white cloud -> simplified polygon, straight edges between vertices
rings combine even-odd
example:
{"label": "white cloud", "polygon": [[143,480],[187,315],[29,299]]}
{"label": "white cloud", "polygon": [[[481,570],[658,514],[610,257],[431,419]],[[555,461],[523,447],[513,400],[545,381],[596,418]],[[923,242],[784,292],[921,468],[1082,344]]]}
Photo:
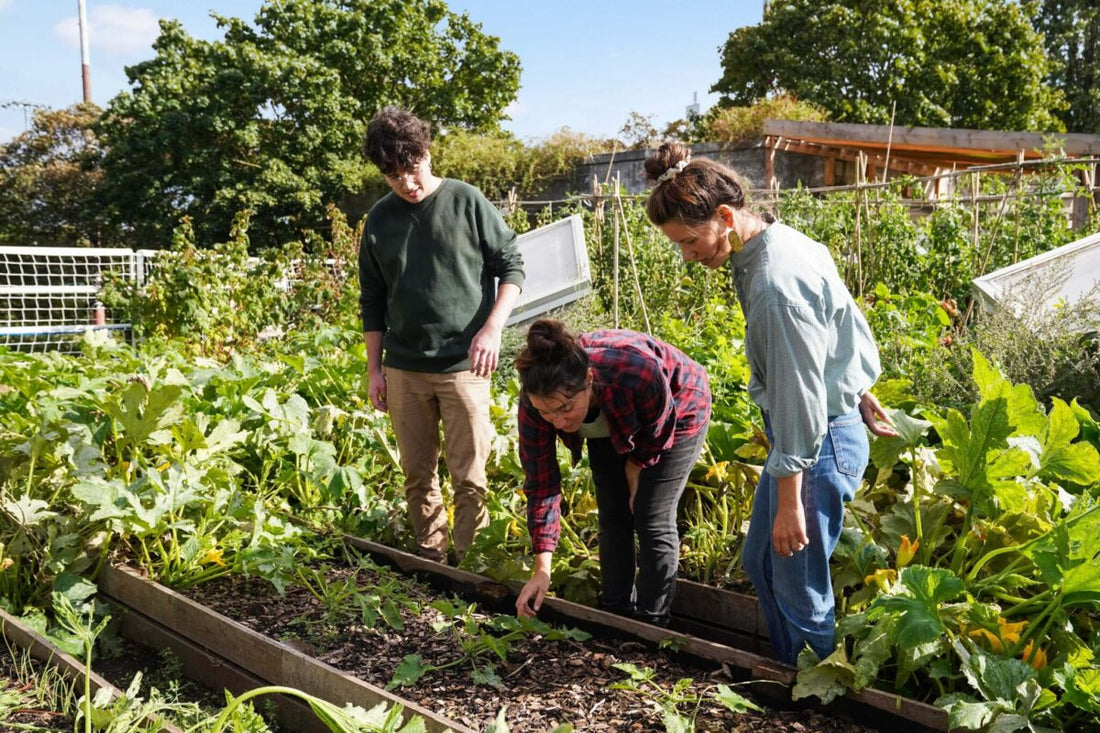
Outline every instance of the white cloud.
{"label": "white cloud", "polygon": [[0,0],[0,12],[1,12],[11,7],[13,3],[13,0]]}
{"label": "white cloud", "polygon": [[[92,7],[88,14],[88,36],[93,52],[101,52],[108,55],[126,55],[149,48],[159,33],[158,17],[148,8],[131,8],[109,4]],[[72,47],[79,48],[79,32],[78,17],[72,16],[56,24],[53,29],[54,35]]]}

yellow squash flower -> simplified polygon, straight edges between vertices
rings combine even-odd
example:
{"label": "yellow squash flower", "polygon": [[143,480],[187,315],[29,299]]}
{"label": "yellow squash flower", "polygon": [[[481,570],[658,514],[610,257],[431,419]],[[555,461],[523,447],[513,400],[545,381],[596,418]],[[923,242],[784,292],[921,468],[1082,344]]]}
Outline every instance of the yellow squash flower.
{"label": "yellow squash flower", "polygon": [[999,618],[999,634],[1002,641],[1008,643],[1018,643],[1020,639],[1020,633],[1027,624],[1026,620],[1015,623],[1008,623],[1003,618]]}
{"label": "yellow squash flower", "polygon": [[1035,649],[1034,656],[1032,656],[1032,651],[1034,647],[1034,641],[1029,641],[1025,646],[1022,652],[1022,659],[1038,671],[1047,666],[1047,659],[1045,651],[1041,648]]}
{"label": "yellow squash flower", "polygon": [[216,564],[225,568],[226,564],[223,559],[223,549],[219,548],[213,548],[206,553],[201,559],[200,561],[202,565]]}
{"label": "yellow squash flower", "polygon": [[897,579],[897,570],[890,568],[876,569],[874,573],[865,577],[865,584],[875,583],[882,592],[887,592],[889,588]]}
{"label": "yellow squash flower", "polygon": [[708,470],[706,476],[706,480],[716,479],[720,482],[726,482],[728,475],[728,461],[721,461],[712,465]]}
{"label": "yellow squash flower", "polygon": [[919,548],[919,540],[911,543],[907,535],[902,535],[900,544],[897,551],[896,560],[896,566],[899,570],[909,564],[912,560]]}
{"label": "yellow squash flower", "polygon": [[1026,620],[1014,623],[1009,623],[1003,618],[998,618],[998,628],[996,634],[982,627],[969,632],[968,637],[976,639],[983,639],[988,643],[991,650],[997,653],[1004,653],[1007,645],[1018,643],[1020,639],[1020,634],[1027,624]]}
{"label": "yellow squash flower", "polygon": [[1004,653],[1004,646],[1001,640],[994,634],[988,630],[983,628],[979,628],[969,632],[969,637],[975,639],[985,639],[988,643],[991,650],[998,653]]}

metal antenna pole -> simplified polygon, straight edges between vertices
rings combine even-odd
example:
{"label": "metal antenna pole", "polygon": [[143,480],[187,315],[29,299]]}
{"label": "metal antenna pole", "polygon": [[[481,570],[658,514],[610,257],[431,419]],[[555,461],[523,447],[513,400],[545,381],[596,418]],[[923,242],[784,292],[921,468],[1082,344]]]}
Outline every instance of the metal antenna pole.
{"label": "metal antenna pole", "polygon": [[80,41],[81,52],[82,72],[83,103],[92,103],[91,89],[90,62],[85,0],[78,0]]}

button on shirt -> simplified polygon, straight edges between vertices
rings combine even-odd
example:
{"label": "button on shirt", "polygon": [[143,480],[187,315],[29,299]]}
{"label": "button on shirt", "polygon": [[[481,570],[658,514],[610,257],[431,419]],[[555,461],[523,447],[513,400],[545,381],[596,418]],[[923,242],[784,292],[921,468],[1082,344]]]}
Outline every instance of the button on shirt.
{"label": "button on shirt", "polygon": [[749,393],[770,420],[774,441],[765,470],[775,477],[791,476],[814,465],[826,432],[829,418],[848,414],[858,403],[861,395],[873,385],[881,372],[878,352],[868,323],[840,277],[828,248],[784,224],[773,223],[730,257],[737,293],[746,321],[745,349],[751,372]]}
{"label": "button on shirt", "polygon": [[[581,335],[577,341],[588,352],[596,400],[607,423],[608,435],[615,450],[643,468],[655,465],[676,441],[698,434],[710,422],[711,396],[705,369],[678,349],[642,333],[624,330],[606,330]],[[539,414],[525,395],[521,394],[518,415],[521,463],[525,473],[528,525],[534,554],[556,549],[560,531],[560,472],[556,450],[557,438],[561,439],[570,450],[574,464],[580,460],[583,440],[579,434],[559,431]]]}

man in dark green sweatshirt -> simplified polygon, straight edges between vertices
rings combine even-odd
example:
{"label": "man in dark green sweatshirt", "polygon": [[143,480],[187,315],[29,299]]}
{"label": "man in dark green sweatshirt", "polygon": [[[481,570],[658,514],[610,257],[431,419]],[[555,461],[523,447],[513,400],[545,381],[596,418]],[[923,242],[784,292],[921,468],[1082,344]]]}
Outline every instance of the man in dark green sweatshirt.
{"label": "man in dark green sweatshirt", "polygon": [[441,451],[439,425],[442,419],[447,464],[454,493],[454,550],[459,561],[478,530],[487,523],[485,467],[494,434],[489,417],[490,375],[498,365],[501,333],[524,283],[523,260],[516,247],[516,234],[507,227],[497,209],[472,185],[432,174],[429,124],[404,110],[386,106],[370,121],[364,146],[367,157],[381,170],[391,190],[370,210],[359,253],[360,307],[369,368],[369,397],[374,408],[390,414],[401,457],[407,503],[422,556],[441,562],[447,561],[448,523],[440,489],[438,462]]}

